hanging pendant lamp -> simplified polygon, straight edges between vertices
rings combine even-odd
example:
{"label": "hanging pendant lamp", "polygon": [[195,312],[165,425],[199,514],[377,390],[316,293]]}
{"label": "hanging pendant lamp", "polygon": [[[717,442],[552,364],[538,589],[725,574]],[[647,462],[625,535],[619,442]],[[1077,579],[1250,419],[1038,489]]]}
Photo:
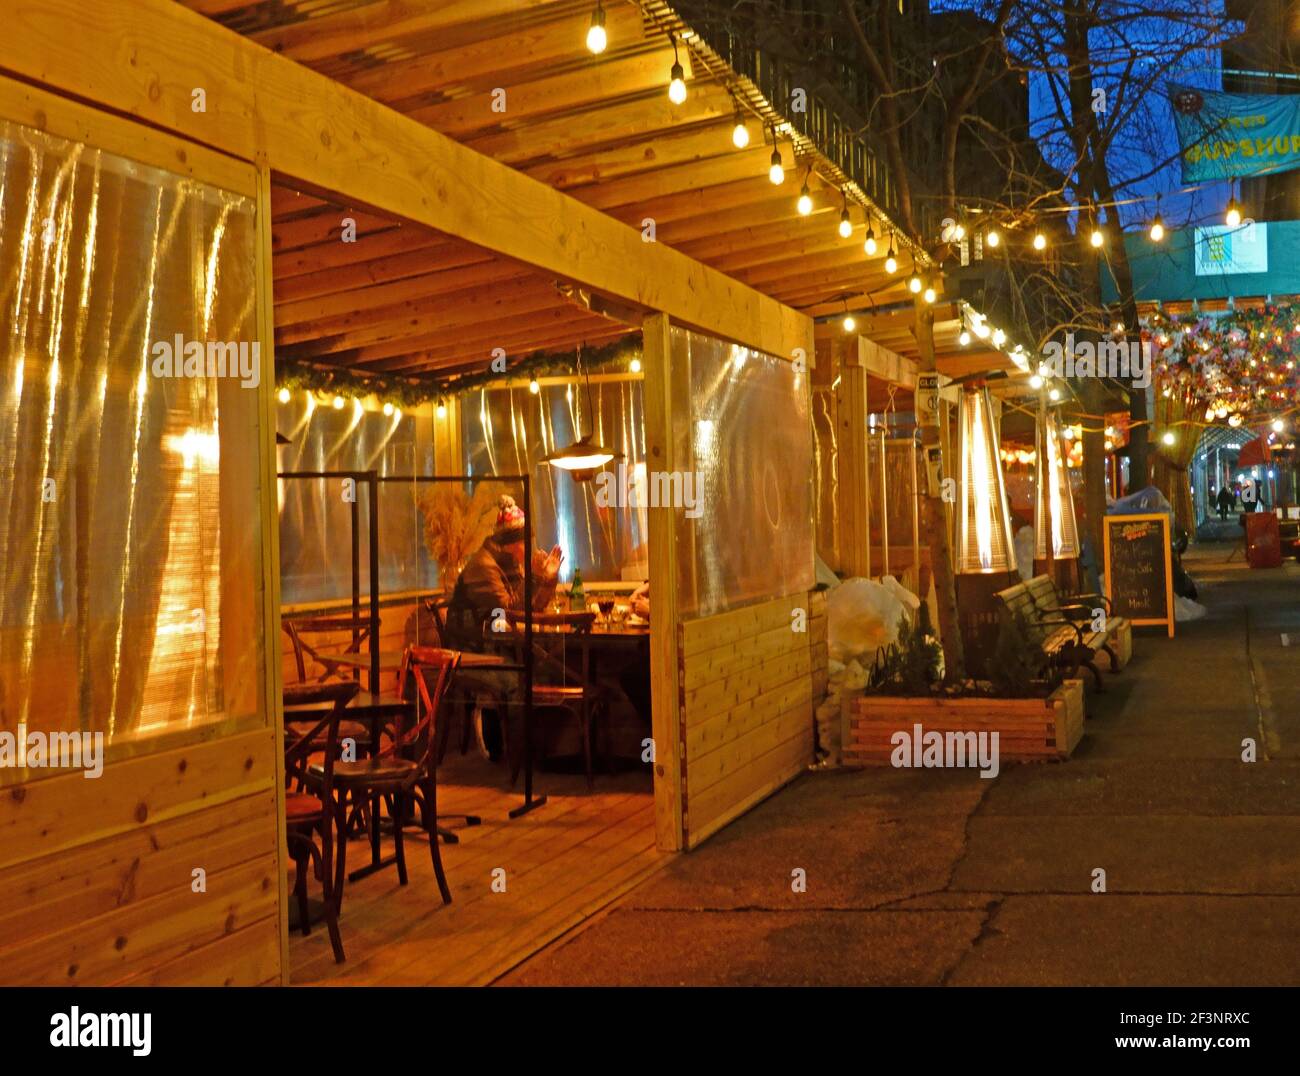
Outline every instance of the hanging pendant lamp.
{"label": "hanging pendant lamp", "polygon": [[[543,456],[543,461],[571,474],[575,481],[590,481],[595,474],[611,462],[624,456],[593,441],[594,433],[581,434],[581,415],[574,422],[579,435],[573,444]],[[588,412],[594,413],[590,388],[589,373],[585,377]],[[579,376],[583,376],[581,348],[577,360]]]}

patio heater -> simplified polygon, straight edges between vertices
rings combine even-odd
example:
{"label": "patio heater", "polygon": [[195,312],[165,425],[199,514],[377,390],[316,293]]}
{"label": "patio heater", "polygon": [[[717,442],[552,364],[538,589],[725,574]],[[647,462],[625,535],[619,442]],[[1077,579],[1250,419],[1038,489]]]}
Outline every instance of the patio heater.
{"label": "patio heater", "polygon": [[[1078,558],[1080,554],[1080,544],[1072,494],[1063,452],[1059,420],[1055,414],[1045,414],[1038,424],[1036,452],[1037,468],[1034,529],[1036,544],[1033,570],[1035,574],[1052,574],[1058,585],[1071,594],[1078,590]],[[1049,561],[1047,541],[1049,531],[1051,536],[1051,556]]]}
{"label": "patio heater", "polygon": [[1016,565],[1012,532],[999,451],[999,433],[987,388],[967,389],[961,400],[959,422],[959,470],[957,511],[956,588],[959,624],[963,639],[968,676],[983,677],[997,640],[999,621],[996,593],[1020,581]]}

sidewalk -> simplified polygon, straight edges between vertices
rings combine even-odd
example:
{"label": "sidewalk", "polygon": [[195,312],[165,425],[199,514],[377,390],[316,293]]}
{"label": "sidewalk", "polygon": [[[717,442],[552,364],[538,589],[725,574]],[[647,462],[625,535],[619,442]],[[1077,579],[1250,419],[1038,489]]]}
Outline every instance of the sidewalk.
{"label": "sidewalk", "polygon": [[[1063,764],[1009,765],[992,781],[971,772],[878,770],[808,774],[629,894],[621,903],[541,952],[500,981],[521,984],[1300,984],[1300,575],[1295,566],[1252,572],[1222,544],[1194,549],[1186,563],[1210,612],[1168,640],[1160,628],[1139,631],[1132,665],[1089,702],[1088,733],[1073,759]],[[1257,740],[1259,762],[1241,762],[1242,739]],[[791,871],[807,871],[807,892],[791,892]],[[1106,870],[1106,893],[1091,892],[1095,868]]]}

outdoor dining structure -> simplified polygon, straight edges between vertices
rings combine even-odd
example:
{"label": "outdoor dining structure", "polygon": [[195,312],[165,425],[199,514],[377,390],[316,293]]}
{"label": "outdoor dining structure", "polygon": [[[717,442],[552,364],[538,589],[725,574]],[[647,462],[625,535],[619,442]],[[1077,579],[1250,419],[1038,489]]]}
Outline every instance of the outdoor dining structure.
{"label": "outdoor dining structure", "polygon": [[[851,741],[851,712],[828,694],[826,576],[888,578],[932,605],[934,565],[921,505],[941,460],[923,447],[920,378],[938,377],[931,412],[960,497],[949,519],[961,599],[987,612],[1016,569],[1000,447],[1009,430],[1060,464],[1059,428],[1035,415],[1026,359],[966,301],[912,296],[894,255],[929,273],[928,256],[894,229],[889,181],[857,142],[780,112],[781,72],[747,70],[658,2],[605,5],[606,55],[584,45],[591,14],[561,3],[424,4],[418,17],[377,19],[347,9],[279,21],[252,2],[23,3],[0,43],[1,462],[6,470],[0,663],[0,979],[23,983],[478,983],[492,980]],[[1060,465],[1035,515],[1058,561],[1078,554],[1068,477]],[[781,184],[785,169],[812,189],[807,213]],[[664,82],[687,61],[689,96]]]}

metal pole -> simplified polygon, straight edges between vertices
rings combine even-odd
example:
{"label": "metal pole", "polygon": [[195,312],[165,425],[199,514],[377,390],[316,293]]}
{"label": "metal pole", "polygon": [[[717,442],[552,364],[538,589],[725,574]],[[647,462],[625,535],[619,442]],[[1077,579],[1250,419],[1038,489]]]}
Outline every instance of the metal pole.
{"label": "metal pole", "polygon": [[525,552],[524,575],[524,602],[525,608],[523,678],[524,695],[523,716],[524,754],[524,803],[508,812],[510,818],[518,817],[544,804],[548,797],[533,798],[533,747],[532,738],[534,665],[533,642],[533,546],[532,507],[529,475],[522,475],[522,481],[525,506],[524,542]]}
{"label": "metal pole", "polygon": [[369,517],[368,524],[369,544],[370,618],[370,692],[375,695],[380,694],[379,613],[379,565],[378,484],[376,471],[370,471],[366,473],[369,501]]}
{"label": "metal pole", "polygon": [[880,451],[879,455],[880,469],[880,517],[883,558],[883,567],[882,576],[890,575],[890,556],[888,522],[887,516],[889,503],[887,491],[887,475],[886,456],[887,452],[886,437],[886,427],[882,425],[880,433]]}
{"label": "metal pole", "polygon": [[352,636],[352,645],[359,648],[360,629],[359,624],[360,618],[359,563],[359,506],[354,482],[350,507],[351,533],[351,571],[353,631]]}

